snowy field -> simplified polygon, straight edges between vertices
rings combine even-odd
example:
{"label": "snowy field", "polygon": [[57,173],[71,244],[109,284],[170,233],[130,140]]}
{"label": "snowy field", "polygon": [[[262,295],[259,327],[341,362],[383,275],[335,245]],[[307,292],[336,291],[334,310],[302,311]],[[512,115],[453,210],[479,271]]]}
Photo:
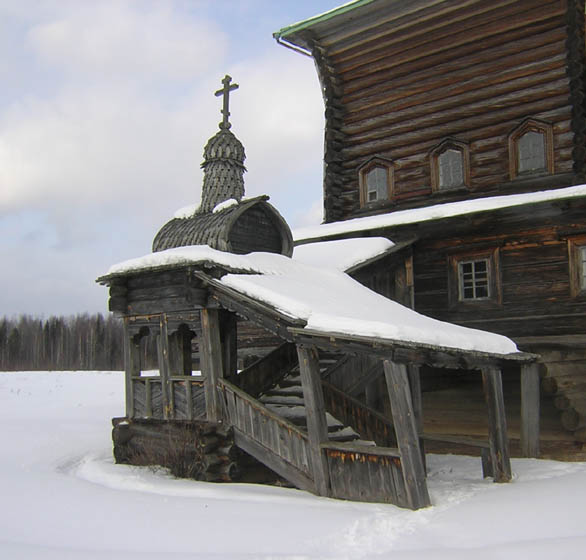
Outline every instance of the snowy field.
{"label": "snowy field", "polygon": [[479,459],[455,456],[429,456],[429,485],[434,507],[415,512],[384,505],[359,504],[319,498],[297,490],[241,484],[222,485],[173,479],[160,470],[114,465],[111,455],[110,419],[123,413],[123,377],[121,373],[78,373],[24,372],[0,374],[0,419],[2,439],[0,463],[0,559],[170,559],[334,559],[375,558],[410,559],[549,559],[583,558],[586,550],[586,464],[530,460],[514,460],[514,483],[498,485],[482,480]]}

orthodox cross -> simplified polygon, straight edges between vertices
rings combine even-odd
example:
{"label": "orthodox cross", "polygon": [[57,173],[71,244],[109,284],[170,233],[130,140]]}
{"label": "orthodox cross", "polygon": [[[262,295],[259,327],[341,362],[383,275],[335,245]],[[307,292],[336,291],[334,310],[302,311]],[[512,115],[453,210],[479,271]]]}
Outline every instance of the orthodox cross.
{"label": "orthodox cross", "polygon": [[220,111],[223,115],[223,120],[220,124],[220,128],[224,129],[228,129],[232,126],[229,122],[229,95],[231,91],[238,89],[238,84],[231,84],[232,79],[228,74],[222,79],[223,88],[215,92],[215,96],[223,96],[223,109]]}

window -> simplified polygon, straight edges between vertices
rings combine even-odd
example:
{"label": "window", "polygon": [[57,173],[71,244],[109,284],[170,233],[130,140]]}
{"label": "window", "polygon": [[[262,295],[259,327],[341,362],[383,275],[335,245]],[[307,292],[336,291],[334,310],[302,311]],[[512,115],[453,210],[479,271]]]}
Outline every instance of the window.
{"label": "window", "polygon": [[486,299],[490,297],[489,270],[489,263],[488,259],[482,259],[478,260],[464,261],[458,263],[459,296],[460,301],[469,300],[473,300]]}
{"label": "window", "polygon": [[569,273],[570,271],[570,288],[572,296],[586,295],[586,234],[568,239]]}
{"label": "window", "polygon": [[550,124],[540,121],[530,119],[525,121],[510,134],[509,143],[510,174],[512,179],[535,174],[554,173],[553,160],[553,130]]}
{"label": "window", "polygon": [[487,250],[455,254],[449,257],[449,296],[451,305],[488,305],[501,304],[501,295],[499,271],[499,253],[498,248],[486,249]]}
{"label": "window", "polygon": [[390,161],[379,158],[374,158],[363,164],[359,169],[360,202],[362,206],[391,199],[393,192],[393,165]]}
{"label": "window", "polygon": [[520,137],[518,141],[518,170],[519,174],[524,173],[528,173],[546,170],[545,141],[545,136],[542,132],[530,131]]}
{"label": "window", "polygon": [[432,191],[437,192],[468,187],[470,182],[469,153],[469,149],[467,144],[452,139],[448,139],[443,142],[432,151],[430,157]]}

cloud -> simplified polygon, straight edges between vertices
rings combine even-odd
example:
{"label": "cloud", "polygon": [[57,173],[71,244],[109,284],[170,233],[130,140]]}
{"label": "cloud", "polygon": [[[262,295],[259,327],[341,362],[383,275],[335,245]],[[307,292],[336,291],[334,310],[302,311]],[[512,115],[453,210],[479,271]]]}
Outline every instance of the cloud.
{"label": "cloud", "polygon": [[225,57],[227,45],[226,35],[211,21],[185,18],[180,10],[165,2],[124,2],[113,0],[100,0],[96,2],[85,2],[67,3],[68,9],[55,19],[37,24],[29,30],[28,39],[35,52],[49,63],[72,73],[78,78],[82,75],[120,80],[141,79],[151,81],[166,79],[184,81],[193,79]]}

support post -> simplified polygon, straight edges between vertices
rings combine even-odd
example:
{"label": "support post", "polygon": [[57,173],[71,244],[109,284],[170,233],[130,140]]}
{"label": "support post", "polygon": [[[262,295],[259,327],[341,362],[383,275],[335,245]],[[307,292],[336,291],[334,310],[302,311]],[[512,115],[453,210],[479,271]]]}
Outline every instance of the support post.
{"label": "support post", "polygon": [[129,326],[129,320],[126,316],[124,319],[124,353],[125,375],[125,402],[126,416],[131,419],[134,415],[134,404],[133,383],[132,378],[136,376],[140,375],[140,357],[139,350],[134,342]]}
{"label": "support post", "polygon": [[207,420],[211,422],[219,422],[222,418],[222,411],[220,399],[217,387],[217,380],[223,377],[222,352],[220,336],[220,332],[219,313],[217,309],[201,309],[201,319],[202,331],[200,339],[200,353],[202,374],[204,375],[204,381],[206,405],[206,412]]}
{"label": "support post", "polygon": [[164,419],[173,418],[174,413],[173,409],[172,396],[170,377],[169,348],[169,342],[166,313],[162,313],[160,317],[160,330],[158,338],[158,353],[159,369],[161,380],[161,387],[163,410],[163,415]]}
{"label": "support post", "polygon": [[423,431],[423,410],[421,386],[420,375],[420,368],[416,365],[411,364],[407,366],[408,377],[414,415],[417,432],[419,436],[419,443],[424,470],[426,471],[426,463],[424,441],[422,437]]}
{"label": "support post", "polygon": [[495,482],[509,482],[512,478],[507,435],[505,410],[502,383],[502,378],[500,369],[493,367],[489,367],[482,370],[482,375],[485,398],[487,406],[488,420],[488,432],[492,467]]}
{"label": "support post", "polygon": [[521,366],[521,451],[523,456],[535,458],[539,457],[540,415],[540,386],[539,365],[535,363]]}
{"label": "support post", "polygon": [[401,460],[403,475],[409,505],[413,510],[431,505],[425,478],[425,469],[422,459],[418,433],[406,366],[386,359],[383,364],[392,413]]}
{"label": "support post", "polygon": [[322,496],[330,495],[329,471],[325,454],[320,445],[328,441],[328,429],[321,382],[318,353],[316,348],[312,346],[308,347],[297,345],[297,349],[307,420],[307,426],[310,445],[312,472],[317,493]]}

